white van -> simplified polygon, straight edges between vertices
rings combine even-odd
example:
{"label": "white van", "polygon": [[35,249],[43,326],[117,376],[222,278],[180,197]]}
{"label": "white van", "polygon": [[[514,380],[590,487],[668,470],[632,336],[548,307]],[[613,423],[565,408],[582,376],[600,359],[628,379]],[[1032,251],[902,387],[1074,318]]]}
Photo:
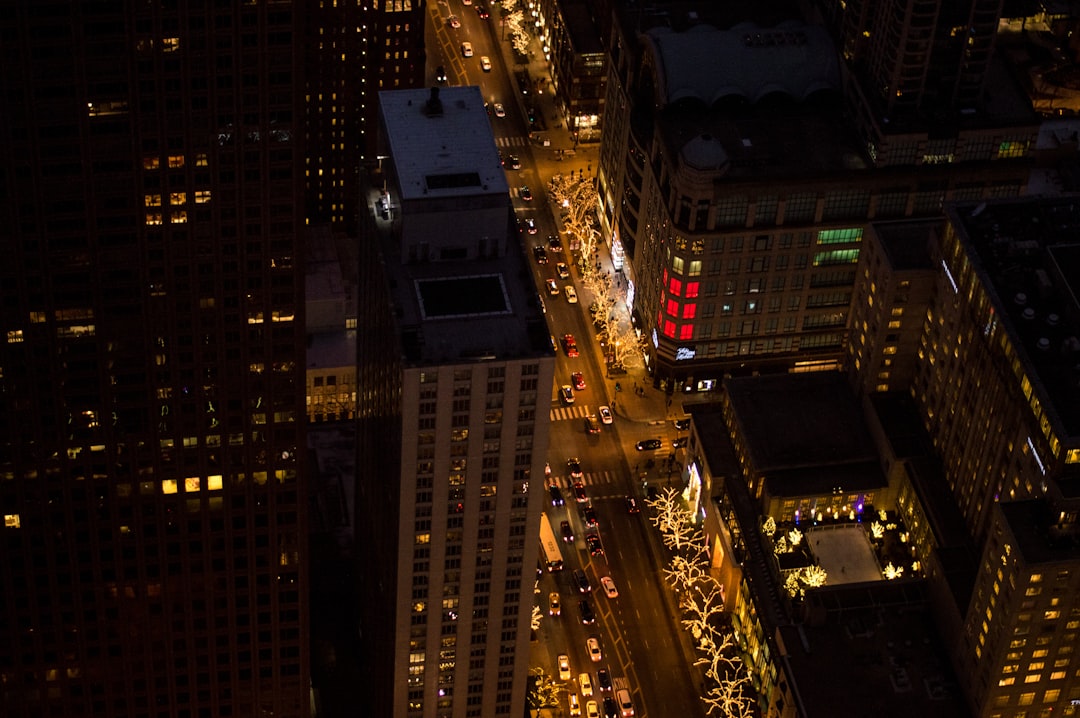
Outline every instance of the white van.
{"label": "white van", "polygon": [[629,718],[635,715],[634,707],[628,690],[624,689],[619,689],[616,694],[616,698],[623,718]]}

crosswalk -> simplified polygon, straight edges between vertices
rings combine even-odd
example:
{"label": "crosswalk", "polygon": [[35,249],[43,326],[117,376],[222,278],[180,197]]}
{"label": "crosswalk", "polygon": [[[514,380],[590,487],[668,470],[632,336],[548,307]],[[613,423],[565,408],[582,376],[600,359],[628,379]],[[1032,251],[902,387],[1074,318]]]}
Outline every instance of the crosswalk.
{"label": "crosswalk", "polygon": [[597,414],[595,408],[584,405],[576,405],[554,408],[550,410],[550,421],[562,421],[576,419],[583,419],[588,416]]}
{"label": "crosswalk", "polygon": [[[604,486],[619,483],[621,483],[620,475],[612,471],[599,471],[597,472],[583,472],[583,476],[579,479],[575,480],[571,480],[568,476],[553,476],[549,478],[549,483],[560,487],[560,489],[569,490],[575,481],[581,481],[583,485],[587,487],[594,486]],[[568,503],[575,501],[572,493],[567,493],[565,498]]]}
{"label": "crosswalk", "polygon": [[528,144],[527,138],[520,136],[510,136],[508,137],[496,137],[495,140],[497,147],[504,148],[523,147]]}

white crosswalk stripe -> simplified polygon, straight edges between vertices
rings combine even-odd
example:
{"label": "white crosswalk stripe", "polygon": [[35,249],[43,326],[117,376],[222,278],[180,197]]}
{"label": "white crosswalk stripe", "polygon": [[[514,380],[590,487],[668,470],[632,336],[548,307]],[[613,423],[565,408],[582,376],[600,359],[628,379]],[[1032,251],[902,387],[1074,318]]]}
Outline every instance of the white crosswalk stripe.
{"label": "white crosswalk stripe", "polygon": [[497,147],[505,148],[508,147],[522,147],[526,146],[527,142],[526,138],[519,136],[514,136],[512,137],[496,137],[495,139]]}
{"label": "white crosswalk stripe", "polygon": [[[614,483],[618,481],[618,476],[615,472],[609,471],[602,471],[600,472],[584,472],[581,481],[586,487],[591,486],[600,486]],[[575,482],[565,475],[563,476],[553,476],[550,481],[561,488],[569,490]],[[572,494],[567,500],[573,500]]]}
{"label": "white crosswalk stripe", "polygon": [[550,421],[556,421],[578,419],[583,419],[592,413],[590,407],[583,405],[573,405],[575,406],[554,408],[550,412]]}

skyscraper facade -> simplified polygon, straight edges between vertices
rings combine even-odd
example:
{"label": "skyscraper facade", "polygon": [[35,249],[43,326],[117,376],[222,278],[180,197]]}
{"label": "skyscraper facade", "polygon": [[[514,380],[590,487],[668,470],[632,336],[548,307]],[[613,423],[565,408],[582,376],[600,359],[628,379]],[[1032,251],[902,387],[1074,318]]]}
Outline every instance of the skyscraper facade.
{"label": "skyscraper facade", "polygon": [[371,715],[417,718],[519,716],[524,711],[532,608],[554,362],[553,345],[517,234],[509,193],[478,86],[380,93],[384,160],[364,195],[368,225],[362,240],[358,389],[357,554],[360,565],[360,643],[369,683],[362,688]]}
{"label": "skyscraper facade", "polygon": [[304,490],[303,271],[298,255],[304,218],[297,26],[299,7],[289,2],[207,2],[17,2],[0,16],[0,55],[2,59],[0,133],[7,157],[0,172],[0,229],[6,260],[0,269],[1,323],[0,377],[0,586],[0,712],[7,716],[303,716],[308,714],[305,497]]}

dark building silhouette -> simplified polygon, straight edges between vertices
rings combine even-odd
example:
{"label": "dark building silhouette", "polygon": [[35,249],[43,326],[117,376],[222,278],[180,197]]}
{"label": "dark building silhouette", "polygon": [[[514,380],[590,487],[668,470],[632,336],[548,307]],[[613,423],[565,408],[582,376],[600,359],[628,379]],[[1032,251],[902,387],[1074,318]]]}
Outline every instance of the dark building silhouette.
{"label": "dark building silhouette", "polygon": [[304,482],[303,271],[298,252],[304,222],[303,105],[298,34],[302,5],[288,2],[20,2],[7,5],[0,17],[0,135],[6,151],[0,175],[0,235],[3,245],[0,369],[0,586],[0,714],[7,716],[111,716],[190,718],[206,716],[306,716],[309,710],[306,524]]}

